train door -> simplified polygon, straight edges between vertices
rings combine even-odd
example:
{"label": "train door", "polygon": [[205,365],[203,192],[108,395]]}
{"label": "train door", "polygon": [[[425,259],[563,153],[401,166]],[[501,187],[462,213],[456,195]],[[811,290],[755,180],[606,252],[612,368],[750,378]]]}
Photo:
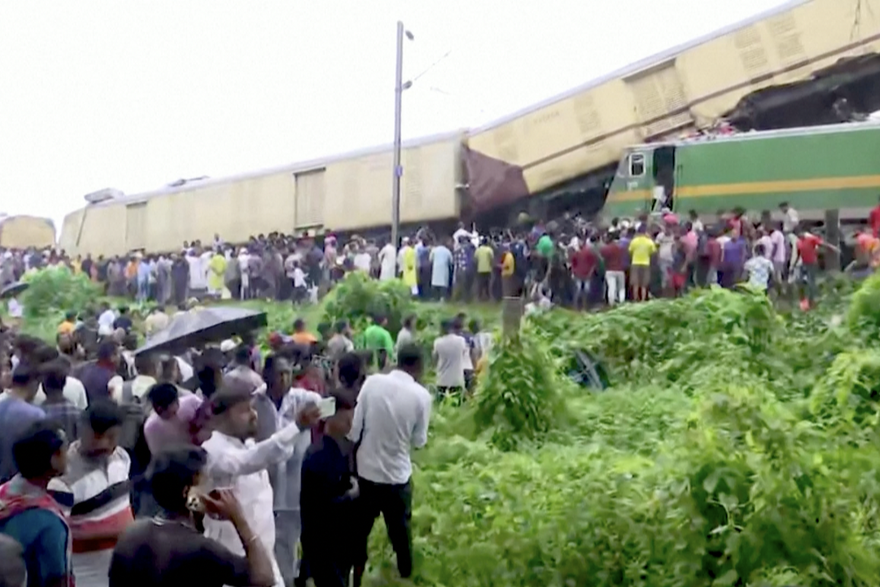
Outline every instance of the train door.
{"label": "train door", "polygon": [[653,211],[658,212],[665,207],[674,210],[675,202],[676,168],[676,146],[667,145],[654,148],[652,159],[652,172],[654,180],[654,186]]}

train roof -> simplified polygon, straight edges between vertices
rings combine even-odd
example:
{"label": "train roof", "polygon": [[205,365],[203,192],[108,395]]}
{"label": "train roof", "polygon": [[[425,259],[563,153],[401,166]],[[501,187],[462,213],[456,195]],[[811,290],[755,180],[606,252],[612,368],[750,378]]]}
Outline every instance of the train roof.
{"label": "train roof", "polygon": [[846,132],[854,132],[868,130],[880,130],[880,120],[799,127],[761,131],[755,131],[739,133],[728,135],[707,135],[664,141],[660,141],[630,146],[626,149],[627,153],[635,149],[648,147],[652,149],[664,146],[673,146],[678,147],[702,144],[713,144],[757,140],[778,137],[824,134]]}
{"label": "train roof", "polygon": [[753,16],[676,46],[594,79],[535,104],[526,107],[472,129],[469,133],[474,134],[489,130],[507,123],[615,79],[629,77],[649,69],[674,58],[688,50],[776,15],[783,13],[810,2],[814,0],[790,0],[780,5],[761,12]]}
{"label": "train roof", "polygon": [[55,231],[55,226],[54,221],[50,218],[24,214],[18,214],[16,215],[0,215],[0,225],[17,221],[27,221],[29,222],[34,221],[49,224]]}
{"label": "train roof", "polygon": [[[143,202],[155,197],[187,191],[197,188],[207,187],[282,173],[296,173],[319,169],[326,166],[337,162],[385,153],[393,149],[393,144],[384,144],[341,153],[324,157],[232,175],[188,181],[179,186],[168,186],[158,189],[109,199],[88,205],[92,207],[108,206],[121,203],[130,204]],[[434,143],[453,140],[464,136],[465,130],[458,130],[405,140],[401,144],[402,149],[415,148]]]}

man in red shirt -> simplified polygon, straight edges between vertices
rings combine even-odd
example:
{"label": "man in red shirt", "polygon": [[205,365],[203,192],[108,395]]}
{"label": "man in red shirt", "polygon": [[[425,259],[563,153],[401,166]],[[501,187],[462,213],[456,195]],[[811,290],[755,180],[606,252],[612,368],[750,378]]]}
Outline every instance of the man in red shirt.
{"label": "man in red shirt", "polygon": [[[810,232],[804,229],[797,243],[797,250],[800,261],[801,280],[806,283],[806,296],[809,306],[813,305],[816,295],[816,276],[818,272],[818,247],[824,247],[839,252],[839,249],[825,242],[819,237],[810,233]],[[804,297],[802,294],[802,306]]]}
{"label": "man in red shirt", "polygon": [[869,215],[869,222],[873,232],[873,235],[875,238],[880,237],[880,203],[874,208],[872,209]]}
{"label": "man in red shirt", "polygon": [[616,303],[623,303],[625,300],[626,289],[625,278],[625,258],[626,252],[619,244],[611,233],[605,235],[604,244],[599,251],[605,265],[605,277],[607,289],[607,300],[609,305],[612,306]]}
{"label": "man in red shirt", "polygon": [[576,250],[571,255],[571,270],[575,281],[574,306],[579,309],[581,307],[581,297],[587,298],[582,307],[586,307],[589,301],[590,283],[598,264],[598,256],[590,243],[585,242]]}

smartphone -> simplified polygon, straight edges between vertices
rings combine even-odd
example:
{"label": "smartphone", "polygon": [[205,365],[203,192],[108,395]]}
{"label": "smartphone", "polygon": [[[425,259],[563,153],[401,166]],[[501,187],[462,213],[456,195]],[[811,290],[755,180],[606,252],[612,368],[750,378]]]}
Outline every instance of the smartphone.
{"label": "smartphone", "polygon": [[323,420],[332,416],[336,413],[336,398],[332,397],[322,399],[319,403],[320,417]]}
{"label": "smartphone", "polygon": [[187,498],[186,506],[190,511],[201,514],[205,514],[205,507],[203,501],[201,500],[199,490],[194,487],[190,488]]}

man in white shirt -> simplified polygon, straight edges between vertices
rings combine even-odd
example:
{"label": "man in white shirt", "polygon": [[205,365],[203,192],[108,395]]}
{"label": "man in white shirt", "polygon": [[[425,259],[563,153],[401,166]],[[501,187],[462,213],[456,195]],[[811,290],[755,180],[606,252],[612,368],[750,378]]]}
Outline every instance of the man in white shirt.
{"label": "man in white shirt", "polygon": [[207,289],[207,267],[202,258],[198,250],[192,250],[187,252],[185,258],[189,266],[189,290],[195,294],[202,293]]}
{"label": "man in white shirt", "polygon": [[372,259],[369,253],[364,249],[359,246],[358,247],[353,259],[353,263],[356,270],[366,272],[369,276],[371,269]]}
{"label": "man in white shirt", "polygon": [[793,231],[798,227],[799,221],[799,216],[796,210],[789,205],[788,202],[784,202],[779,205],[780,210],[783,215],[783,228],[784,232],[789,233]]}
{"label": "man in white shirt", "polygon": [[103,303],[103,310],[98,318],[98,334],[102,336],[108,336],[112,334],[114,330],[114,323],[117,317],[115,312],[110,308],[109,304]]}
{"label": "man in white shirt", "polygon": [[426,443],[432,400],[430,393],[418,382],[423,370],[423,359],[417,345],[406,345],[399,349],[397,367],[389,373],[371,375],[364,383],[359,394],[349,438],[355,442],[355,457],[363,525],[358,532],[354,566],[354,585],[360,585],[367,559],[367,543],[375,519],[381,513],[384,518],[389,538],[397,557],[397,564],[401,577],[408,578],[412,573],[412,543],[410,523],[412,507],[411,465],[410,448],[422,448]]}
{"label": "man in white shirt", "polygon": [[460,222],[459,223],[457,230],[454,232],[452,237],[453,241],[453,246],[456,251],[460,247],[461,239],[463,238],[470,239],[473,237],[472,233],[465,228],[464,223]]}
{"label": "man in white shirt", "polygon": [[394,244],[388,241],[380,251],[378,259],[380,263],[380,280],[385,281],[394,279],[396,275],[397,251]]}
{"label": "man in white shirt", "polygon": [[770,237],[772,248],[771,259],[774,265],[774,280],[776,284],[781,286],[783,282],[783,277],[786,273],[785,268],[786,264],[787,252],[786,240],[782,230],[782,226],[780,222],[771,232]]}
{"label": "man in white shirt", "polygon": [[[297,437],[293,450],[288,457],[268,469],[269,478],[273,493],[273,506],[275,518],[275,547],[274,552],[282,577],[287,585],[292,584],[298,573],[297,545],[300,541],[302,530],[300,507],[300,495],[302,462],[311,443],[311,435],[307,432]],[[310,406],[317,406],[322,399],[317,393],[300,388],[291,388],[292,372],[290,360],[277,355],[270,355],[266,360],[263,371],[264,385],[253,394],[253,406],[258,415],[258,428],[255,438],[258,442],[269,437],[285,427],[299,413]]]}
{"label": "man in white shirt", "polygon": [[463,337],[454,332],[452,321],[446,320],[441,325],[443,335],[435,339],[433,347],[433,358],[436,365],[436,380],[438,391],[441,395],[453,394],[462,392],[465,387],[465,372],[464,357],[469,351],[467,343]]}
{"label": "man in white shirt", "polygon": [[249,268],[250,256],[246,248],[242,248],[237,258],[239,265],[241,277],[241,284],[240,299],[248,299],[251,297],[250,286],[250,279]]}
{"label": "man in white shirt", "polygon": [[[68,375],[65,377],[65,383],[62,393],[63,397],[69,401],[80,410],[85,410],[88,405],[87,396],[84,385],[77,379]],[[46,400],[46,396],[43,390],[41,383],[34,399],[34,405],[42,405]]]}
{"label": "man in white shirt", "polygon": [[[310,406],[297,413],[285,426],[269,437],[256,444],[253,439],[258,430],[258,416],[251,404],[252,395],[248,389],[232,387],[220,391],[212,398],[214,414],[212,422],[214,429],[211,438],[202,445],[208,455],[207,476],[213,489],[231,489],[241,504],[249,525],[260,538],[263,546],[271,558],[277,587],[284,587],[284,581],[274,555],[276,533],[273,506],[274,496],[267,469],[290,458],[301,438],[309,438],[309,427],[319,419],[321,413],[317,406]],[[240,539],[229,522],[205,518],[205,535],[217,541],[234,553],[244,555],[244,549]]]}

